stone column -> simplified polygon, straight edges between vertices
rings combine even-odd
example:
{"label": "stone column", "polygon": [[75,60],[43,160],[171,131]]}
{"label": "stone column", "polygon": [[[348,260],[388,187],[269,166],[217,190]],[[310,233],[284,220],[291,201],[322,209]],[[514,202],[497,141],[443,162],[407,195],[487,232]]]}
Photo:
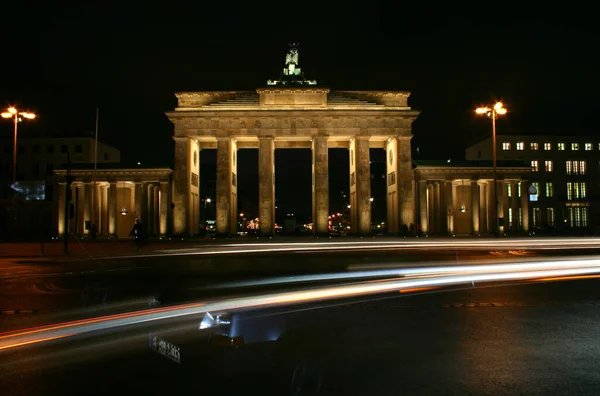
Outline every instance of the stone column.
{"label": "stone column", "polygon": [[496,224],[494,217],[495,213],[494,190],[494,184],[493,180],[488,183],[486,187],[487,197],[486,201],[487,203],[487,221],[489,233],[495,234],[496,230],[494,228]]}
{"label": "stone column", "polygon": [[328,235],[329,231],[329,189],[328,166],[328,138],[324,136],[318,136],[313,138],[312,145],[312,178],[313,200],[312,216],[313,222],[313,228],[315,235]]}
{"label": "stone column", "polygon": [[173,233],[176,235],[193,235],[198,231],[199,213],[199,163],[200,147],[198,142],[194,139],[186,137],[177,137],[175,140],[175,165],[173,175],[173,192],[172,203],[174,204],[173,215]]}
{"label": "stone column", "polygon": [[160,229],[159,231],[161,236],[167,235],[168,231],[168,223],[169,201],[169,188],[170,184],[167,182],[160,182],[160,197],[159,202],[160,208],[160,217],[159,221],[160,225]]}
{"label": "stone column", "polygon": [[64,234],[66,226],[64,219],[65,211],[65,206],[67,197],[66,196],[66,183],[59,183],[59,193],[58,202],[57,215],[58,213],[57,222],[57,231],[59,236],[65,235]]}
{"label": "stone column", "polygon": [[97,234],[101,233],[102,220],[101,217],[101,205],[102,205],[101,201],[102,197],[101,190],[101,186],[97,181],[96,184],[92,183],[92,188],[94,196],[93,207],[92,209],[93,213],[92,219],[93,218],[92,224],[95,225]]}
{"label": "stone column", "polygon": [[237,234],[237,146],[236,141],[232,138],[219,138],[217,144],[217,169],[216,192],[216,220],[217,234],[221,236]]}
{"label": "stone column", "polygon": [[447,221],[447,225],[446,229],[448,234],[451,235],[454,233],[454,218],[455,214],[454,207],[455,194],[456,190],[454,186],[452,181],[446,181],[445,184],[446,188],[445,195],[446,200],[445,213]]}
{"label": "stone column", "polygon": [[100,226],[99,230],[102,235],[106,235],[109,234],[108,227],[108,186],[103,184],[100,188],[101,195],[100,204],[101,209],[100,212]]}
{"label": "stone column", "polygon": [[415,217],[414,190],[414,174],[412,168],[412,164],[410,146],[410,137],[399,136],[399,137],[388,139],[385,144],[386,156],[387,182],[387,200],[388,232],[397,233],[401,231],[404,224],[408,225],[416,223]]}
{"label": "stone column", "polygon": [[351,174],[350,179],[350,192],[354,194],[354,203],[351,203],[351,224],[356,224],[356,227],[353,226],[353,230],[359,234],[371,234],[371,210],[370,167],[370,158],[368,137],[364,136],[360,136],[352,139],[350,146],[350,168]]}
{"label": "stone column", "polygon": [[419,210],[421,230],[424,234],[429,232],[428,209],[428,201],[427,194],[428,190],[427,186],[427,182],[423,180],[419,180],[418,184],[419,192]]}
{"label": "stone column", "polygon": [[519,186],[518,187],[518,182],[514,181],[510,181],[511,197],[511,217],[512,215],[511,230],[513,232],[517,232],[519,229],[519,212],[518,208],[519,208],[518,190]]}
{"label": "stone column", "polygon": [[85,187],[85,200],[83,201],[84,205],[83,213],[84,219],[84,223],[83,221],[84,227],[84,234],[89,234],[90,230],[85,229],[85,222],[91,220],[91,215],[92,207],[91,198],[94,191],[93,190],[93,184],[89,183],[86,183],[84,189]]}
{"label": "stone column", "polygon": [[147,199],[146,193],[146,188],[142,182],[135,182],[134,199],[134,218],[139,218],[142,223],[144,228],[148,227],[147,226],[144,216],[144,205]]}
{"label": "stone column", "polygon": [[153,186],[150,182],[146,187],[146,196],[147,198],[144,207],[146,215],[146,229],[147,235],[151,236],[154,235],[154,199]]}
{"label": "stone column", "polygon": [[504,228],[503,230],[505,234],[508,231],[510,226],[509,221],[509,206],[508,187],[508,183],[503,181],[499,186],[501,188],[500,192],[501,192],[500,198],[502,201],[502,215],[504,219]]}
{"label": "stone column", "polygon": [[118,208],[117,201],[118,197],[117,184],[116,182],[110,182],[108,191],[110,196],[108,203],[108,234],[112,236],[116,235],[116,226],[117,212]]}
{"label": "stone column", "polygon": [[275,162],[274,164],[275,155],[274,138],[270,137],[259,137],[259,154],[258,163],[259,177],[259,230],[262,235],[273,235],[275,228],[275,188],[274,184],[275,180]]}
{"label": "stone column", "polygon": [[486,182],[479,181],[479,205],[480,209],[479,213],[480,223],[480,233],[489,233],[488,227],[488,223],[487,208],[488,210],[487,201],[487,189],[488,187]]}
{"label": "stone column", "polygon": [[442,182],[436,181],[433,188],[434,190],[434,198],[433,211],[434,225],[433,232],[439,235],[442,231],[442,224],[443,224],[441,212],[443,211],[441,202],[442,198],[441,183]]}
{"label": "stone column", "polygon": [[472,225],[472,233],[478,234],[480,231],[480,193],[477,180],[471,180],[471,208],[472,214],[471,212],[472,217],[471,221]]}
{"label": "stone column", "polygon": [[153,216],[153,233],[156,237],[160,235],[159,218],[160,218],[159,213],[160,208],[159,207],[159,187],[155,185],[153,185],[153,201],[154,205],[152,210]]}
{"label": "stone column", "polygon": [[520,181],[521,197],[521,202],[522,224],[522,228],[524,232],[529,232],[529,209],[528,204],[529,200],[527,183],[524,181]]}

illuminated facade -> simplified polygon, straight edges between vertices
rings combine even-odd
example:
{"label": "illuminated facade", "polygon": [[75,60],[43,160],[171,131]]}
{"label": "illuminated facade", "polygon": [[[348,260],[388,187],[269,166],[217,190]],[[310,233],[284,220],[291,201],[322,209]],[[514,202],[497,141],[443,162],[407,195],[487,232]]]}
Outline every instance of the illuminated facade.
{"label": "illuminated facade", "polygon": [[306,148],[312,150],[313,200],[313,222],[315,234],[328,233],[329,187],[328,148],[345,148],[349,150],[350,196],[350,215],[353,233],[366,234],[371,232],[370,147],[386,150],[387,196],[387,223],[390,232],[399,232],[401,225],[415,222],[414,189],[411,152],[412,123],[420,114],[408,106],[409,92],[373,91],[335,91],[315,85],[315,81],[305,79],[299,68],[297,49],[294,45],[286,58],[286,67],[280,79],[268,82],[268,87],[253,91],[185,92],[177,93],[178,107],[166,114],[174,125],[175,153],[175,166],[173,176],[173,233],[183,235],[194,234],[198,228],[200,203],[199,178],[199,160],[202,150],[217,149],[216,224],[218,234],[231,234],[237,232],[237,151],[241,149],[259,149],[259,206],[260,230],[263,235],[273,235],[275,224],[274,150],[290,148]]}

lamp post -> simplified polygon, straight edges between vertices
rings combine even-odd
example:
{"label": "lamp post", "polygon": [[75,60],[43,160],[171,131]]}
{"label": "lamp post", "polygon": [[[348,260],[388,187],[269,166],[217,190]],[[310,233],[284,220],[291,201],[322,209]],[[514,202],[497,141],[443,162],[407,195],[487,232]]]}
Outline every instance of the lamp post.
{"label": "lamp post", "polygon": [[507,110],[501,102],[497,102],[494,106],[490,108],[486,106],[477,108],[475,112],[480,115],[487,115],[492,121],[492,133],[493,155],[493,196],[494,194],[493,218],[494,234],[499,235],[498,216],[497,210],[498,206],[497,181],[497,158],[496,135],[496,120],[498,116],[507,114]]}
{"label": "lamp post", "polygon": [[13,118],[14,124],[14,129],[13,152],[13,183],[16,182],[16,174],[17,152],[17,142],[18,126],[18,122],[20,122],[24,119],[35,119],[35,113],[25,112],[20,112],[17,108],[13,107],[9,107],[6,112],[1,113],[2,118],[9,119]]}

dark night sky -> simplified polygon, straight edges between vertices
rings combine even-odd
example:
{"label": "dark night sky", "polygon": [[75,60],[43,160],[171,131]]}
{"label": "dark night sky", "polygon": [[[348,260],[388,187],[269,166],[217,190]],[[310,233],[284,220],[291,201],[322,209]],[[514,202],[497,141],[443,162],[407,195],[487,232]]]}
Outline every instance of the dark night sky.
{"label": "dark night sky", "polygon": [[[253,2],[86,2],[64,1],[33,7],[31,3],[17,2],[2,7],[0,30],[4,43],[1,67],[0,104],[18,104],[41,115],[34,123],[20,127],[21,136],[38,132],[61,134],[94,130],[95,108],[100,107],[100,138],[121,148],[124,162],[140,161],[147,166],[172,164],[172,127],[163,113],[175,106],[175,91],[253,89],[279,74],[289,42],[300,42],[300,64],[307,76],[333,89],[379,89],[412,91],[410,106],[423,112],[414,125],[413,149],[420,146],[421,158],[463,158],[465,146],[491,134],[487,121],[475,117],[472,110],[477,104],[503,100],[511,114],[499,123],[499,133],[596,133],[595,117],[599,87],[600,59],[597,54],[600,35],[593,12],[573,7],[571,11],[505,6],[473,10],[422,2],[422,6],[368,2],[342,2],[324,8],[321,2],[283,2],[266,7]],[[309,173],[304,183],[310,184],[310,156],[301,152],[290,156],[288,161],[278,160],[278,201],[305,202],[305,196],[295,193],[289,180],[296,170]],[[332,179],[348,180],[342,165],[331,172]],[[11,134],[10,124],[1,123],[0,134]],[[255,155],[249,153],[239,158],[252,162]],[[247,173],[256,168],[248,164]]]}

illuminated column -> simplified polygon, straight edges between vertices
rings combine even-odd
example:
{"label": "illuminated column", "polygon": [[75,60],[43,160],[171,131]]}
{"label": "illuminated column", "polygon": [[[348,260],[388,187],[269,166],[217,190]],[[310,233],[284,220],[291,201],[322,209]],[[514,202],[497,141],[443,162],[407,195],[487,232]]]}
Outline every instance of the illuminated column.
{"label": "illuminated column", "polygon": [[410,142],[410,137],[399,136],[395,138],[390,138],[385,142],[386,158],[387,180],[387,209],[388,231],[392,233],[399,233],[402,229],[403,225],[415,225],[414,188],[414,176],[412,168],[412,164]]}
{"label": "illuminated column", "polygon": [[147,235],[154,235],[154,199],[153,186],[150,182],[146,187],[146,196],[147,198],[145,204],[145,210],[146,214],[145,218],[146,218]]}
{"label": "illuminated column", "polygon": [[159,219],[160,218],[159,213],[160,208],[159,207],[159,187],[153,184],[152,188],[153,192],[153,211],[152,209],[153,217],[153,233],[156,237],[160,234]]}
{"label": "illuminated column", "polygon": [[159,188],[160,190],[159,202],[160,210],[159,216],[160,216],[159,222],[160,224],[160,235],[163,236],[168,233],[168,222],[169,200],[169,195],[170,197],[169,190],[170,184],[167,182],[160,182]]}
{"label": "illuminated column", "polygon": [[85,222],[91,220],[92,202],[92,195],[94,192],[93,188],[93,184],[89,183],[86,183],[84,189],[85,187],[85,200],[83,201],[84,205],[84,215],[83,213],[84,219],[84,234],[89,234],[90,230],[85,229]]}
{"label": "illuminated column", "polygon": [[429,225],[428,218],[428,196],[427,198],[428,191],[427,182],[423,180],[418,181],[419,191],[419,209],[421,230],[424,234],[429,232],[428,223]]}
{"label": "illuminated column", "polygon": [[275,166],[274,159],[275,155],[274,138],[270,137],[259,137],[259,163],[258,167],[259,173],[259,230],[262,235],[273,235],[275,223]]}
{"label": "illuminated column", "polygon": [[446,208],[447,230],[448,234],[451,235],[454,233],[454,215],[455,217],[454,204],[456,191],[456,187],[452,181],[445,181],[446,189],[446,205],[445,210]]}
{"label": "illuminated column", "polygon": [[135,182],[134,203],[134,217],[139,218],[142,223],[146,231],[147,229],[146,218],[144,217],[145,213],[144,205],[145,205],[147,198],[146,190],[147,190],[142,182]]}
{"label": "illuminated column", "polygon": [[116,221],[117,209],[117,182],[110,182],[109,185],[108,192],[110,196],[108,202],[108,233],[113,236],[116,235]]}
{"label": "illuminated column", "polygon": [[102,235],[106,235],[109,233],[108,228],[108,186],[104,184],[100,186],[100,226],[99,230]]}
{"label": "illuminated column", "polygon": [[480,222],[479,233],[488,233],[487,210],[487,184],[483,181],[479,181],[479,216]]}
{"label": "illuminated column", "polygon": [[216,192],[216,225],[218,235],[224,235],[235,234],[237,230],[237,151],[237,146],[236,141],[232,138],[219,138],[217,144],[217,169]]}
{"label": "illuminated column", "polygon": [[58,226],[57,229],[58,235],[60,236],[64,235],[65,230],[65,226],[64,218],[65,212],[66,190],[66,183],[59,183],[58,211],[57,209],[58,214],[57,221]]}
{"label": "illuminated column", "polygon": [[370,169],[369,142],[367,136],[359,136],[352,139],[350,143],[350,180],[351,206],[351,224],[356,224],[356,226],[352,225],[352,230],[359,234],[371,234],[371,208]]}
{"label": "illuminated column", "polygon": [[519,230],[519,212],[518,208],[519,208],[518,190],[519,186],[517,181],[510,181],[511,197],[511,214],[512,218],[511,227],[511,231],[516,232]]}
{"label": "illuminated column", "polygon": [[472,217],[471,221],[472,225],[472,233],[480,233],[480,193],[478,184],[478,180],[471,180],[471,208],[472,214],[471,212]]}
{"label": "illuminated column", "polygon": [[323,136],[313,137],[312,148],[312,178],[313,200],[312,216],[313,222],[313,230],[316,235],[321,234],[328,234],[329,230],[329,222],[328,218],[329,214],[329,189],[328,166],[328,146],[327,137]]}
{"label": "illuminated column", "polygon": [[193,235],[198,232],[199,212],[199,160],[200,150],[199,143],[194,139],[187,137],[177,137],[175,140],[175,165],[173,175],[173,192],[172,203],[174,204],[173,215],[173,233],[176,235]]}
{"label": "illuminated column", "polygon": [[490,181],[487,185],[486,191],[487,195],[486,201],[487,201],[487,215],[488,233],[495,233],[494,226],[495,223],[494,218],[494,204],[495,206],[493,187],[493,181]]}
{"label": "illuminated column", "polygon": [[504,219],[504,227],[503,232],[506,233],[509,229],[510,224],[509,223],[509,206],[508,187],[508,183],[504,182],[498,184],[503,188],[499,192],[499,197],[501,198],[502,202],[502,216]]}
{"label": "illuminated column", "polygon": [[528,202],[529,200],[527,183],[524,181],[520,181],[521,197],[521,202],[522,224],[522,228],[524,232],[529,232],[529,211]]}
{"label": "illuminated column", "polygon": [[442,197],[441,186],[441,182],[436,181],[433,188],[434,190],[434,206],[433,204],[434,210],[434,225],[435,223],[434,232],[437,233],[442,233],[442,208],[441,201]]}

